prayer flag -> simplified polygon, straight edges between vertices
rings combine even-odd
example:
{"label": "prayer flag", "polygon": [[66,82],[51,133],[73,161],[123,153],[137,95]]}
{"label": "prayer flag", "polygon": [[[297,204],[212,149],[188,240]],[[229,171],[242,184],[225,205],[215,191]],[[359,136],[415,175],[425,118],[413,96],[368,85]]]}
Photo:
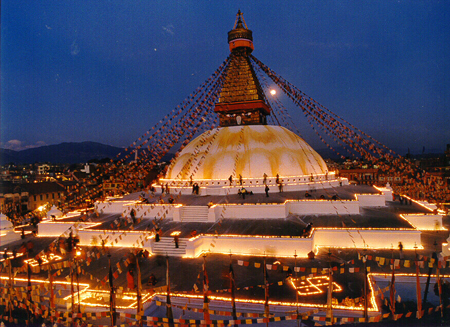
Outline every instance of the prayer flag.
{"label": "prayer flag", "polygon": [[209,309],[209,301],[208,297],[209,285],[208,277],[206,269],[206,256],[204,256],[203,269],[203,293],[204,297],[203,308],[204,318],[205,322],[210,320]]}

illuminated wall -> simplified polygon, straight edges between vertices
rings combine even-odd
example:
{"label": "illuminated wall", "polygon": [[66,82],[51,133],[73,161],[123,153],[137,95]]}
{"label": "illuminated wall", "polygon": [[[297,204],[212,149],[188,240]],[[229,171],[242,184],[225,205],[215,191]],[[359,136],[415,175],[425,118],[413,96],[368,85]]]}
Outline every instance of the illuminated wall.
{"label": "illuminated wall", "polygon": [[313,237],[314,241],[314,246],[323,247],[363,248],[385,248],[383,249],[397,248],[398,242],[402,242],[404,249],[414,249],[414,245],[421,247],[421,232],[413,229],[333,229],[319,228],[315,230]]}
{"label": "illuminated wall", "polygon": [[340,201],[320,200],[290,200],[286,203],[287,207],[288,213],[297,214],[317,214],[327,215],[334,214],[332,215],[341,214],[359,214],[359,201],[338,200]]}
{"label": "illuminated wall", "polygon": [[58,237],[65,233],[67,238],[70,227],[72,227],[73,235],[77,235],[80,241],[79,246],[90,246],[95,245],[100,246],[102,239],[107,241],[106,245],[110,247],[142,247],[150,249],[153,236],[152,232],[136,231],[99,230],[93,229],[96,226],[100,225],[100,223],[91,223],[57,222],[46,221],[38,224],[38,237]]}
{"label": "illuminated wall", "polygon": [[291,257],[296,253],[301,257],[306,257],[309,252],[313,250],[313,240],[309,238],[270,237],[247,236],[224,236],[216,237],[211,235],[199,237],[192,241],[187,242],[187,251],[186,256],[191,257],[195,257],[199,255],[203,252],[230,254],[230,250],[232,254],[250,255],[267,255]]}
{"label": "illuminated wall", "polygon": [[[334,201],[327,199],[316,199],[288,200],[283,203],[270,203],[270,195],[266,203],[225,204],[214,204],[210,207],[204,206],[207,217],[199,220],[202,221],[215,222],[221,218],[232,219],[248,219],[269,218],[284,219],[290,214],[308,214],[327,215],[334,214],[355,215],[360,213],[360,207],[376,207],[385,206],[385,196],[382,194],[357,194],[354,200],[340,200]],[[114,201],[110,202],[96,202],[96,210],[101,213],[119,213],[128,218],[131,209],[135,209],[137,218],[159,218],[172,219],[175,221],[183,221],[183,215],[181,211],[193,206],[184,206],[181,204],[142,204],[137,201]]]}
{"label": "illuminated wall", "polygon": [[0,233],[0,246],[4,246],[8,244],[16,241],[21,239],[21,238],[20,234],[16,233],[12,230],[1,230]]}
{"label": "illuminated wall", "polygon": [[[256,194],[261,194],[265,193],[265,186],[262,178],[243,178],[242,187],[235,177],[231,186],[228,179],[222,180],[195,180],[194,182],[200,187],[199,194],[203,196],[208,195],[218,195],[237,194],[239,189],[243,187],[248,190]],[[279,177],[285,191],[307,191],[339,187],[341,182],[344,185],[348,185],[348,180],[344,178],[336,179],[334,172],[330,172],[327,177],[323,174],[314,175],[312,183],[310,180],[311,176],[299,176]],[[189,181],[161,179],[159,184],[153,184],[158,194],[161,193],[161,185],[169,185],[170,192],[173,194],[191,195],[193,190]],[[278,192],[278,185],[273,177],[268,178],[266,181],[270,189],[269,193],[273,193]]]}
{"label": "illuminated wall", "polygon": [[387,183],[387,185],[386,187],[382,187],[374,186],[374,188],[375,188],[384,194],[385,198],[385,201],[392,201],[393,199],[393,192],[391,187]]}
{"label": "illuminated wall", "polygon": [[[216,216],[223,215],[223,218],[232,219],[245,219],[278,218],[286,218],[286,211],[285,204],[246,204],[242,205],[234,204],[228,205],[217,205],[215,212]],[[223,209],[225,206],[226,210]]]}
{"label": "illuminated wall", "polygon": [[405,214],[400,216],[408,221],[412,225],[419,230],[436,230],[434,231],[443,230],[448,230],[443,227],[443,220],[442,222],[443,217],[442,215],[426,214]]}
{"label": "illuminated wall", "polygon": [[78,229],[89,228],[100,224],[98,223],[81,223],[58,221],[55,222],[47,220],[42,222],[38,224],[38,230],[37,234],[41,237],[58,237],[62,234],[66,232],[72,227],[72,230]]}
{"label": "illuminated wall", "polygon": [[135,203],[135,201],[106,201],[104,202],[96,202],[95,204],[95,208],[98,213],[121,213],[123,210],[124,206],[130,204]]}
{"label": "illuminated wall", "polygon": [[386,202],[385,204],[386,199],[384,194],[356,194],[355,196],[359,203],[360,207],[382,207],[386,206]]}

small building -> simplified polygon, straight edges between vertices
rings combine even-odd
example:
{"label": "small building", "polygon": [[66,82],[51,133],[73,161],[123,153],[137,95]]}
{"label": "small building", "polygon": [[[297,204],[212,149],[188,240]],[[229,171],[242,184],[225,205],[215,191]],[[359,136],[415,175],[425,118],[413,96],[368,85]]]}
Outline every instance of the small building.
{"label": "small building", "polygon": [[50,204],[54,204],[58,206],[64,201],[64,197],[66,193],[66,189],[61,184],[54,182],[42,182],[38,183],[31,183],[23,184],[23,187],[27,190],[29,195],[28,208],[30,210],[34,210],[38,208],[43,205]]}
{"label": "small building", "polygon": [[350,183],[362,184],[367,185],[375,185],[378,181],[378,169],[374,168],[352,168],[348,169],[337,169],[337,173],[339,177],[347,178]]}
{"label": "small building", "polygon": [[124,193],[125,188],[125,184],[123,180],[115,178],[111,175],[110,178],[103,181],[102,190],[103,188],[103,194],[106,195],[117,195],[122,194],[123,191]]}
{"label": "small building", "polygon": [[21,214],[28,211],[28,205],[29,195],[27,191],[22,186],[26,184],[16,184],[11,182],[5,181],[0,181],[0,212],[5,213],[14,213]]}

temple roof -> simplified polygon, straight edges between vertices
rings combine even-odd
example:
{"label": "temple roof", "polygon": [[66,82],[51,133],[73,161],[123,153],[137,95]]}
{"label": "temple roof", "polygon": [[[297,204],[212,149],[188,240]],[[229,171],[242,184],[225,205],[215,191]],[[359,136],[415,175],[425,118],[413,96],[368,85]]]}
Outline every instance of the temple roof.
{"label": "temple roof", "polygon": [[265,95],[250,61],[249,54],[254,50],[253,43],[252,31],[247,28],[241,12],[239,10],[234,27],[228,34],[228,41],[230,48],[231,54],[229,63],[224,74],[225,78],[215,109],[219,113],[220,121],[220,126],[249,125],[266,125],[266,116],[270,114],[270,108],[267,102]]}
{"label": "temple roof", "polygon": [[228,68],[226,73],[226,77],[219,98],[219,103],[224,103],[248,101],[261,100],[267,102],[261,86],[252,67],[249,59],[247,55],[244,51],[234,51]]}
{"label": "temple roof", "polygon": [[[250,47],[252,47],[252,43],[253,39],[252,35],[252,31],[248,29],[246,24],[244,20],[242,12],[239,10],[236,16],[236,20],[234,25],[233,30],[229,31],[228,34],[228,42],[231,43],[235,40],[246,40],[247,42],[240,44],[245,44]],[[232,43],[230,45],[233,47]]]}

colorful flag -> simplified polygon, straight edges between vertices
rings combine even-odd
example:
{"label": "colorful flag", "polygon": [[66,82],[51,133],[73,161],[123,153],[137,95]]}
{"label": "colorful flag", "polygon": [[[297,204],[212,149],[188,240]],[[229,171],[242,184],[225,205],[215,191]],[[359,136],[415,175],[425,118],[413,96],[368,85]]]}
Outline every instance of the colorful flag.
{"label": "colorful flag", "polygon": [[136,289],[135,288],[135,284],[134,280],[133,271],[131,270],[130,269],[127,273],[127,285],[130,290]]}
{"label": "colorful flag", "polygon": [[438,288],[438,292],[440,303],[439,307],[440,309],[441,317],[443,317],[443,313],[444,307],[443,309],[442,294],[442,285],[440,275],[440,262],[438,262],[436,274],[437,284]]}
{"label": "colorful flag", "polygon": [[166,256],[166,277],[167,291],[166,304],[167,308],[166,311],[166,315],[168,319],[173,319],[173,313],[171,305],[170,292],[170,285],[169,266],[169,258],[170,257]]}
{"label": "colorful flag", "polygon": [[419,272],[420,274],[419,267],[419,263],[417,259],[417,253],[416,256],[416,286],[417,304],[417,318],[420,319],[421,319],[422,313],[422,307],[421,290]]}
{"label": "colorful flag", "polygon": [[205,322],[210,320],[209,309],[209,303],[208,294],[209,286],[209,282],[206,269],[206,256],[204,256],[203,269],[203,289],[204,299],[203,308],[204,318]]}
{"label": "colorful flag", "polygon": [[327,307],[326,316],[327,320],[326,321],[326,325],[332,325],[333,323],[332,301],[333,283],[333,274],[332,269],[329,269],[329,279],[327,297]]}
{"label": "colorful flag", "polygon": [[[116,315],[115,298],[113,280],[113,276],[111,262],[110,255],[109,257],[109,276],[110,296],[110,308],[111,320],[111,324],[114,326],[116,322]],[[118,274],[117,273],[116,271],[114,274]],[[116,279],[119,276],[117,275]]]}
{"label": "colorful flag", "polygon": [[270,314],[269,305],[269,289],[268,276],[266,263],[266,259],[264,257],[264,268],[263,266],[264,276],[265,294],[264,312],[264,316],[267,318],[269,318]]}
{"label": "colorful flag", "polygon": [[230,283],[230,287],[232,306],[232,315],[234,320],[238,319],[237,318],[236,310],[235,297],[235,289],[236,285],[235,284],[235,280],[234,271],[231,263],[230,262],[229,273]]}
{"label": "colorful flag", "polygon": [[393,316],[395,315],[395,262],[392,267],[392,274],[390,288],[390,309]]}

